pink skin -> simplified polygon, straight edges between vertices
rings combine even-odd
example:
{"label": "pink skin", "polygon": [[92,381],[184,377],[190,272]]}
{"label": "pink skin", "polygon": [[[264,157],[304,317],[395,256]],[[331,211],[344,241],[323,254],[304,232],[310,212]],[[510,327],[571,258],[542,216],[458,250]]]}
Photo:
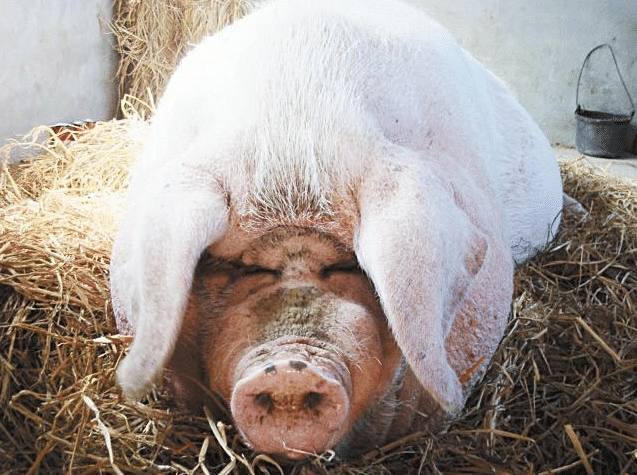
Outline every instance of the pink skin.
{"label": "pink skin", "polygon": [[259,349],[266,347],[273,353],[283,354],[270,354],[266,364],[259,363],[254,351],[244,357],[242,362],[251,364],[236,383],[231,398],[231,409],[235,421],[245,439],[264,453],[274,453],[290,458],[297,458],[305,453],[322,453],[337,443],[347,431],[350,410],[351,380],[346,365],[334,362],[329,354],[319,356],[316,347],[301,343],[262,344]]}
{"label": "pink skin", "polygon": [[[210,404],[209,393],[216,393],[230,410],[236,429],[255,451],[290,459],[334,449],[342,456],[349,457],[369,448],[401,436],[409,430],[437,430],[448,416],[438,403],[424,390],[410,368],[400,370],[403,355],[395,341],[371,283],[358,268],[355,257],[337,239],[312,229],[282,226],[256,237],[235,230],[224,240],[208,249],[210,257],[203,259],[197,269],[189,302],[174,352],[167,367],[168,379],[176,397],[194,411],[200,411],[203,404]],[[475,362],[482,363],[481,352],[466,342],[465,330],[475,326],[468,313],[461,313],[445,343],[452,364],[464,385],[474,376]]]}
{"label": "pink skin", "polygon": [[[175,353],[169,365],[178,397],[196,407],[201,401],[200,391],[188,379],[200,379],[230,407],[235,424],[245,441],[256,451],[296,460],[310,453],[322,453],[338,444],[365,412],[381,401],[390,388],[401,360],[401,353],[394,341],[372,287],[365,275],[357,268],[355,258],[334,240],[316,232],[294,228],[282,228],[256,240],[233,259],[235,264],[213,264],[209,270],[199,269]],[[204,374],[195,373],[192,358],[200,358]],[[192,348],[201,346],[198,355]]]}

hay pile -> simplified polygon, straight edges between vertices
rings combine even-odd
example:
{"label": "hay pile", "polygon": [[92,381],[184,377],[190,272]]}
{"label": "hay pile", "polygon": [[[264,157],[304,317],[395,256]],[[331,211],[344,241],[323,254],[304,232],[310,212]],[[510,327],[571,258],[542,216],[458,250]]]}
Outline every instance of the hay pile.
{"label": "hay pile", "polygon": [[565,189],[585,206],[591,216],[567,215],[557,240],[544,254],[517,272],[513,316],[507,334],[489,372],[470,399],[465,414],[441,436],[415,434],[395,444],[374,450],[352,465],[320,458],[289,467],[280,467],[265,457],[255,457],[241,444],[230,426],[183,412],[158,388],[140,404],[124,402],[115,384],[114,371],[129,342],[116,334],[108,302],[107,278],[109,250],[114,229],[122,210],[126,174],[147,127],[139,118],[100,123],[68,143],[52,137],[33,162],[2,170],[0,183],[0,472],[9,474],[64,473],[176,473],[411,474],[637,473],[637,191],[574,163],[563,167]]}
{"label": "hay pile", "polygon": [[111,27],[116,39],[120,60],[118,72],[120,97],[130,95],[151,103],[161,96],[168,79],[179,61],[190,48],[206,36],[215,32],[243,16],[251,9],[252,1],[246,0],[170,0],[159,2],[152,0],[115,0],[113,9],[114,17]]}

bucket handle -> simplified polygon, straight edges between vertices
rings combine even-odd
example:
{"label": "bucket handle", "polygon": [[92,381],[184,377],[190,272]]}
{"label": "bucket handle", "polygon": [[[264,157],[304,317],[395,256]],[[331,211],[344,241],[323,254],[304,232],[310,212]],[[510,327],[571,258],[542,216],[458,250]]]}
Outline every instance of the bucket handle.
{"label": "bucket handle", "polygon": [[587,55],[581,67],[578,79],[576,93],[576,99],[577,111],[581,110],[581,107],[579,103],[579,88],[582,74],[585,67],[589,59],[593,52],[604,47],[608,47],[611,53],[618,75],[626,93],[631,105],[631,111],[630,115],[631,119],[635,113],[635,107],[629,92],[621,74],[612,48],[610,44],[606,43],[597,46],[590,51]]}

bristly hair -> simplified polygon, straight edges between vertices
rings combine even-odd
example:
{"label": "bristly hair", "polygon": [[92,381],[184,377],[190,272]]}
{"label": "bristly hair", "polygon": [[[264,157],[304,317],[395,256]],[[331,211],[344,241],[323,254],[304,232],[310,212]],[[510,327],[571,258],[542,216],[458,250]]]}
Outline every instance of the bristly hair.
{"label": "bristly hair", "polygon": [[[255,102],[241,105],[251,111],[245,115],[243,147],[236,161],[237,175],[243,177],[246,194],[242,202],[236,204],[238,213],[248,219],[289,222],[327,218],[333,214],[333,197],[347,192],[347,183],[360,172],[360,150],[370,148],[373,144],[360,143],[376,125],[364,110],[363,83],[365,62],[372,51],[361,52],[362,32],[342,18],[328,18],[326,11],[325,23],[318,21],[307,22],[303,16],[294,19],[296,27],[284,32],[274,31],[261,36],[260,41],[283,43],[286,47],[255,44],[254,48],[263,48],[262,60],[249,65],[238,65],[242,73],[254,78],[247,87]],[[308,49],[303,45],[316,43],[318,38],[323,47]],[[343,23],[340,28],[323,26],[335,22]]]}

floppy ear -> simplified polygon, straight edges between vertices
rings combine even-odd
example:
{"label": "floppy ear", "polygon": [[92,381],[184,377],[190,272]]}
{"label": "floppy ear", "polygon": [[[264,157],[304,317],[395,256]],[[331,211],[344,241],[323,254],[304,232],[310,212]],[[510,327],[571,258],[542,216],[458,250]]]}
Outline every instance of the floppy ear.
{"label": "floppy ear", "polygon": [[[456,414],[463,408],[465,397],[461,376],[464,369],[476,362],[462,360],[477,357],[474,352],[485,350],[488,362],[501,337],[510,304],[512,282],[512,266],[502,243],[492,246],[493,240],[489,234],[491,223],[486,221],[480,230],[475,224],[481,217],[471,216],[460,206],[469,197],[480,199],[475,182],[455,183],[455,172],[461,177],[462,172],[449,167],[453,182],[420,157],[388,157],[363,184],[360,191],[360,221],[355,248],[360,264],[372,280],[395,338],[412,370],[424,388],[450,417]],[[463,314],[462,321],[474,327],[454,325],[457,314]],[[450,343],[467,346],[459,351],[448,351]],[[447,339],[453,324],[454,330],[463,334]],[[464,184],[471,194],[458,191]],[[474,291],[476,286],[487,286],[486,290]],[[497,215],[499,211],[491,209],[490,214]],[[479,339],[488,339],[486,346]]]}
{"label": "floppy ear", "polygon": [[[170,171],[150,177],[138,172],[129,192],[127,212],[114,243],[111,259],[111,292],[114,311],[120,331],[134,333],[135,337],[128,354],[118,368],[119,383],[128,398],[137,399],[143,396],[152,382],[161,372],[172,352],[180,329],[190,291],[196,264],[205,247],[223,235],[227,226],[227,212],[224,194],[211,177],[187,168],[171,167]],[[175,158],[175,163],[180,163],[179,158]]]}

